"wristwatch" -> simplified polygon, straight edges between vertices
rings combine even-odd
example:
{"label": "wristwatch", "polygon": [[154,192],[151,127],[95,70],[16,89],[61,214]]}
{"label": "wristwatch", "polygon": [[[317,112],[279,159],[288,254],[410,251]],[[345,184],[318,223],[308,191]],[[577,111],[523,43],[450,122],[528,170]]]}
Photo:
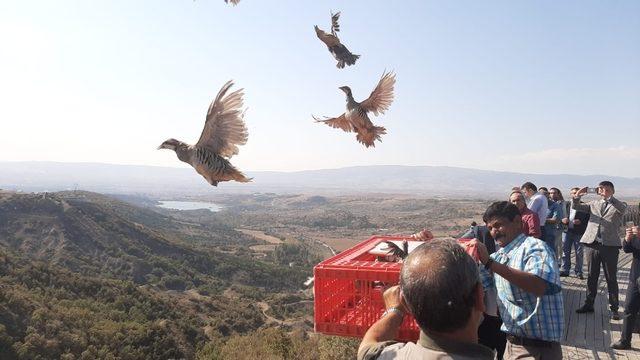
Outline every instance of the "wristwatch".
{"label": "wristwatch", "polygon": [[490,258],[489,258],[487,262],[485,263],[484,264],[485,269],[490,270],[491,265],[494,263],[494,260]]}
{"label": "wristwatch", "polygon": [[401,317],[404,317],[404,312],[397,307],[390,307],[386,309],[382,315],[381,318],[385,317],[387,315],[392,312],[395,312],[401,315]]}

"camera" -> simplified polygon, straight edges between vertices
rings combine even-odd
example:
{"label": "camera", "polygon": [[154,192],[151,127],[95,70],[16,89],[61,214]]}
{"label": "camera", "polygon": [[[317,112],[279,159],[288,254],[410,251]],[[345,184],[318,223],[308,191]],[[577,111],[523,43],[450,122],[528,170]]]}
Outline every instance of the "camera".
{"label": "camera", "polygon": [[587,190],[587,194],[597,194],[598,192],[598,188],[590,187],[588,187]]}

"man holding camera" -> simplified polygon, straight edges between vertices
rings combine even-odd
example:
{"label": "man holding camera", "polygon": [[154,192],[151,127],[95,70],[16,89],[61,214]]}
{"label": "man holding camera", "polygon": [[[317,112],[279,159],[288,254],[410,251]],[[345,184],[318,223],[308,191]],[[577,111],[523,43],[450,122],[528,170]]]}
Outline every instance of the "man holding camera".
{"label": "man holding camera", "polygon": [[584,245],[584,251],[587,259],[588,269],[587,291],[585,303],[575,311],[578,313],[590,313],[595,311],[593,305],[596,297],[601,263],[603,268],[608,290],[611,319],[619,320],[618,310],[619,304],[618,295],[617,270],[619,251],[621,247],[620,237],[618,232],[622,225],[623,216],[627,206],[613,196],[615,192],[614,185],[609,181],[601,181],[596,191],[602,198],[585,204],[580,202],[581,197],[589,192],[589,187],[583,187],[573,196],[571,208],[577,211],[582,211],[590,214],[589,222],[580,242]]}

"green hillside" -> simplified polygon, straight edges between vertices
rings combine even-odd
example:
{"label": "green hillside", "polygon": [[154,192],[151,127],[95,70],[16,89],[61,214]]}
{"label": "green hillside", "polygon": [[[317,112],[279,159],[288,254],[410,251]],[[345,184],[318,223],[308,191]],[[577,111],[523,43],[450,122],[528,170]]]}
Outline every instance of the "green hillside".
{"label": "green hillside", "polygon": [[[258,303],[280,298],[287,294],[295,294],[310,272],[311,264],[279,265],[282,261],[258,260],[243,250],[256,241],[223,225],[190,223],[96,194],[85,193],[21,194],[0,194],[0,359],[112,359],[227,358],[242,350],[242,342],[265,339],[264,344],[281,341],[283,347],[279,350],[265,345],[262,353],[274,358],[296,358],[298,353],[309,353],[307,348],[338,341],[330,338],[310,339],[302,332],[292,336],[289,328],[264,330],[274,324],[267,324]],[[336,349],[340,346],[330,345],[327,349]]]}

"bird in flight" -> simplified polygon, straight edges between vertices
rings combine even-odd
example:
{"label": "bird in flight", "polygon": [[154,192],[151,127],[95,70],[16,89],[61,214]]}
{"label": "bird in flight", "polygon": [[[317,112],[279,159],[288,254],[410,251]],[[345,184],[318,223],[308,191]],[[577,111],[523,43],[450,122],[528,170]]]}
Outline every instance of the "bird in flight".
{"label": "bird in flight", "polygon": [[329,118],[319,119],[314,116],[316,122],[324,123],[332,127],[341,129],[346,132],[357,132],[356,139],[367,147],[375,147],[374,140],[381,141],[381,136],[387,133],[384,127],[374,125],[369,118],[368,113],[371,112],[375,115],[383,114],[388,109],[392,102],[394,97],[393,93],[395,82],[395,74],[391,72],[384,72],[379,82],[368,98],[362,102],[358,102],[354,100],[351,90],[348,86],[343,86],[338,88],[346,93],[346,112],[339,116],[334,118]]}
{"label": "bird in flight", "polygon": [[157,149],[170,149],[175,151],[179,160],[189,164],[212,185],[217,186],[218,182],[234,180],[240,182],[248,182],[252,179],[247,177],[231,164],[228,159],[234,155],[238,154],[238,145],[245,145],[249,136],[243,119],[244,113],[241,109],[243,105],[243,88],[226,94],[233,85],[233,81],[229,81],[221,89],[210,105],[207,113],[204,128],[198,141],[194,146],[172,138],[163,142]]}
{"label": "bird in flight", "polygon": [[224,0],[225,2],[225,3],[229,4],[227,3],[232,3],[234,6],[238,4],[241,1],[239,0]]}
{"label": "bird in flight", "polygon": [[340,41],[336,33],[340,31],[338,21],[341,12],[334,13],[336,14],[331,13],[332,24],[331,27],[331,33],[329,34],[320,29],[317,25],[314,26],[317,36],[328,48],[331,53],[338,62],[336,66],[339,68],[343,68],[347,65],[353,65],[360,56],[352,54]]}

